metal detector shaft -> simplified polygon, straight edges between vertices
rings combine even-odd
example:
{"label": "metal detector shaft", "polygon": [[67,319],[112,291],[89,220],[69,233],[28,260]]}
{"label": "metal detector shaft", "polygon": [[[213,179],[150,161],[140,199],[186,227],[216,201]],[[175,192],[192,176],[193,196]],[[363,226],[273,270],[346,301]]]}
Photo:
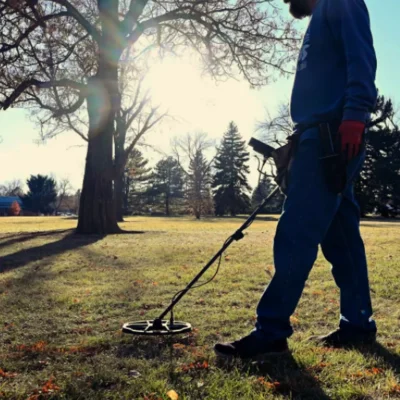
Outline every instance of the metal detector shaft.
{"label": "metal detector shaft", "polygon": [[162,320],[174,307],[180,300],[191,288],[200,278],[214,263],[232,243],[234,241],[238,241],[244,237],[243,232],[256,217],[274,195],[279,191],[279,187],[276,187],[262,202],[253,212],[237,231],[227,240],[223,246],[203,268],[184,289],[179,294],[171,303],[162,313],[158,318],[158,320]]}

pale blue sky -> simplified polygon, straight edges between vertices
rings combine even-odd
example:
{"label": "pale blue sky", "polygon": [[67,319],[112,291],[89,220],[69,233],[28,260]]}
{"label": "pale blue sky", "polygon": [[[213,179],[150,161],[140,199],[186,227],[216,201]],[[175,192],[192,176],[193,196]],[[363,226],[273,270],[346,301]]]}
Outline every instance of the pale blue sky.
{"label": "pale blue sky", "polygon": [[[167,122],[149,137],[148,141],[159,146],[164,150],[168,149],[170,139],[174,136],[201,129],[214,138],[220,138],[227,126],[230,120],[235,120],[243,136],[248,139],[252,136],[257,122],[263,118],[267,109],[272,113],[279,103],[289,99],[293,78],[279,80],[275,83],[258,91],[250,90],[245,82],[231,81],[217,85],[206,79],[202,81],[196,68],[184,61],[177,64],[171,60],[161,67],[155,68],[152,74],[155,101],[163,103],[171,113],[180,118],[181,122]],[[86,151],[82,141],[75,133],[65,134],[39,147],[34,142],[38,137],[36,126],[27,118],[27,113],[22,110],[11,110],[6,112],[0,112],[0,135],[4,139],[0,146],[0,183],[16,178],[24,180],[31,174],[53,174],[58,178],[69,177],[76,189],[81,186]],[[398,71],[400,60],[400,27],[398,23],[400,12],[400,0],[366,0],[370,12],[378,62],[377,85],[381,93],[393,99],[400,104],[400,81]],[[152,163],[156,161],[159,155],[149,153]],[[251,180],[253,184],[256,179],[256,173],[253,167]]]}

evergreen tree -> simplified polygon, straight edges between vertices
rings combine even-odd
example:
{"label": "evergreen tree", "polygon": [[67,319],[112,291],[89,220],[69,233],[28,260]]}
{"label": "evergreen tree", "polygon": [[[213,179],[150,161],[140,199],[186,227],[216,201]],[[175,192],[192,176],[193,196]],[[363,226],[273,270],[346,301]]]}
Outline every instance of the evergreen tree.
{"label": "evergreen tree", "polygon": [[54,204],[56,200],[57,196],[56,185],[56,181],[50,177],[46,176],[40,175],[34,176],[32,175],[27,181],[27,185],[29,189],[28,193],[24,196],[21,197],[23,204],[25,209],[38,213],[49,214],[53,212],[54,208]]}
{"label": "evergreen tree", "polygon": [[123,200],[124,214],[141,213],[145,211],[146,205],[148,202],[148,195],[149,183],[152,177],[152,170],[148,165],[149,161],[145,159],[141,151],[135,148],[130,154],[127,163],[124,175],[123,189],[124,187]]}
{"label": "evergreen tree", "polygon": [[[276,187],[276,183],[270,178],[266,178],[264,177],[259,183],[256,188],[253,192],[251,200],[252,207],[254,208],[258,206]],[[284,195],[280,192],[275,195],[263,209],[262,212],[269,213],[281,213],[284,200]]]}
{"label": "evergreen tree", "polygon": [[184,174],[178,162],[171,157],[160,160],[156,165],[153,177],[152,187],[148,192],[149,195],[153,196],[153,200],[156,205],[162,203],[165,208],[165,214],[169,216],[171,212],[171,206],[174,199],[183,198]]}
{"label": "evergreen tree", "polygon": [[198,149],[190,161],[187,178],[187,199],[190,210],[198,220],[204,214],[208,214],[212,213],[213,207],[211,193],[211,183],[212,183],[210,163],[205,158],[201,149]]}
{"label": "evergreen tree", "polygon": [[249,160],[249,152],[246,150],[245,143],[242,139],[237,127],[234,122],[231,122],[227,131],[224,135],[216,157],[214,167],[216,171],[214,175],[212,184],[214,196],[215,211],[216,215],[221,216],[229,212],[232,216],[242,212],[247,211],[250,205],[250,201],[248,193],[251,189],[246,176],[249,172],[249,167],[247,163]]}
{"label": "evergreen tree", "polygon": [[372,121],[372,128],[369,130],[366,151],[366,158],[364,166],[359,178],[355,184],[355,193],[360,206],[362,215],[373,212],[375,209],[379,209],[385,199],[393,199],[395,204],[400,204],[400,133],[397,126],[393,122],[394,112],[391,100],[387,100],[382,96],[378,100]]}

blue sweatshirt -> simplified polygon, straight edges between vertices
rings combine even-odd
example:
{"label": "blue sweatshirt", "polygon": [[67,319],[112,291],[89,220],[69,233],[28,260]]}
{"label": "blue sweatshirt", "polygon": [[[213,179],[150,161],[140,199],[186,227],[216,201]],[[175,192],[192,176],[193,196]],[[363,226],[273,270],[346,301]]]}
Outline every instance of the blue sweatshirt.
{"label": "blue sweatshirt", "polygon": [[303,43],[298,62],[291,102],[291,115],[295,126],[307,125],[332,120],[352,120],[364,122],[368,120],[376,102],[377,92],[375,85],[375,80],[377,63],[370,26],[369,15],[364,0],[319,0],[314,9]]}

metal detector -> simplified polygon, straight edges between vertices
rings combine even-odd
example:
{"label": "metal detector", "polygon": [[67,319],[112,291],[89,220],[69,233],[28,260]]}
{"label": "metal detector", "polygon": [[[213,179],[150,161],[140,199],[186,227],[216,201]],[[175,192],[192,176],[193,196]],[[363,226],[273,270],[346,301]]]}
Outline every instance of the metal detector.
{"label": "metal detector", "polygon": [[[187,322],[175,321],[173,311],[175,306],[189,290],[205,285],[215,278],[219,270],[222,255],[227,248],[235,241],[241,240],[244,236],[243,232],[252,224],[256,217],[275,194],[279,192],[279,186],[269,194],[253,212],[237,231],[227,239],[221,248],[192,280],[184,289],[175,294],[169,306],[154,320],[141,320],[133,322],[124,323],[122,330],[124,333],[136,335],[164,335],[183,334],[192,330],[191,324]],[[256,139],[252,138],[249,143],[253,150],[263,155],[264,159],[262,166],[264,166],[267,159],[273,156],[274,148],[263,143]],[[217,269],[213,277],[204,283],[194,286],[204,274],[217,260],[219,260]],[[170,317],[168,320],[164,319],[170,312]],[[260,167],[259,172],[261,173]]]}

